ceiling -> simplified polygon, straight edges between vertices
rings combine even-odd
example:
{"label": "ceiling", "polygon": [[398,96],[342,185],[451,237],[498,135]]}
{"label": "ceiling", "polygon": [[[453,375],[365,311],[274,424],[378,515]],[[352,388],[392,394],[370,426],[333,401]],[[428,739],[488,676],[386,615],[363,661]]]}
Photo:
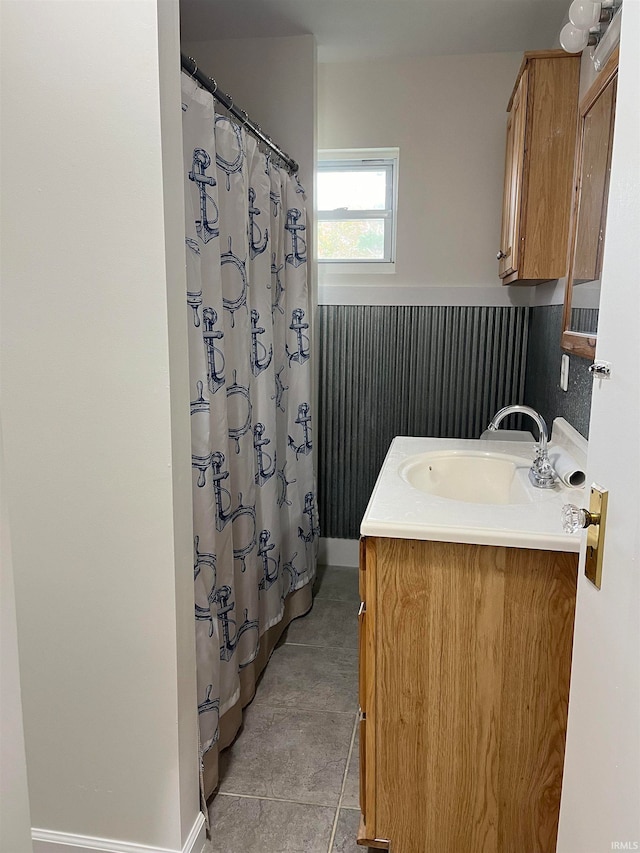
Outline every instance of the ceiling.
{"label": "ceiling", "polygon": [[566,19],[568,0],[180,0],[182,38],[185,43],[221,39],[285,36],[313,34],[317,40],[319,62],[337,62],[366,59],[453,54],[464,54],[545,49],[557,46],[559,30]]}

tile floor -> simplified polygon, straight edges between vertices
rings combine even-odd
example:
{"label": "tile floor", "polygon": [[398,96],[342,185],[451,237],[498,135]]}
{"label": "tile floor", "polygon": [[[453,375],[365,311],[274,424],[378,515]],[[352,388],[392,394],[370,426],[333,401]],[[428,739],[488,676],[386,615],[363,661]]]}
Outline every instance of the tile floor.
{"label": "tile floor", "polygon": [[357,650],[358,569],[319,566],[314,607],[308,615],[292,622],[274,653],[259,684],[254,701],[245,711],[244,728],[238,740],[221,755],[221,785],[210,807],[214,851],[222,853],[365,853],[355,842],[359,819],[358,795]]}

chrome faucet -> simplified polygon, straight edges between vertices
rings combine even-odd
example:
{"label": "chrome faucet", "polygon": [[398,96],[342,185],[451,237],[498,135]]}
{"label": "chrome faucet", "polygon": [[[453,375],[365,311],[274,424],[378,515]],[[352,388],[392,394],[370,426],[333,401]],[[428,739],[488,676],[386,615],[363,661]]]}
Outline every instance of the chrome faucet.
{"label": "chrome faucet", "polygon": [[501,409],[496,413],[488,426],[489,430],[496,431],[500,423],[507,415],[515,413],[526,414],[534,420],[539,430],[539,438],[535,458],[529,473],[529,478],[534,487],[544,489],[553,487],[557,477],[548,455],[548,431],[546,423],[542,416],[531,407],[523,405],[510,405]]}

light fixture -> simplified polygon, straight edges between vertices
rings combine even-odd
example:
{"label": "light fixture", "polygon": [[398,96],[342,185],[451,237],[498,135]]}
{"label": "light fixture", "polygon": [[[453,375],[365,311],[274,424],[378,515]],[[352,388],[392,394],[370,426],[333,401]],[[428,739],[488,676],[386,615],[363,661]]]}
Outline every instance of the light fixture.
{"label": "light fixture", "polygon": [[601,71],[607,60],[615,48],[619,44],[620,38],[622,10],[621,4],[615,12],[610,23],[601,37],[598,44],[593,52],[592,60],[596,71]]}
{"label": "light fixture", "polygon": [[569,53],[580,53],[587,47],[590,42],[593,46],[598,42],[595,33],[590,33],[589,30],[582,29],[569,22],[562,29],[560,35],[560,43],[563,49]]}
{"label": "light fixture", "polygon": [[569,19],[574,26],[582,30],[587,30],[600,24],[610,21],[613,14],[612,7],[606,6],[602,3],[594,3],[593,0],[574,0],[569,9]]}
{"label": "light fixture", "polygon": [[[568,11],[569,22],[562,28],[559,39],[562,47],[567,53],[579,53],[589,46],[597,46],[605,34],[610,21],[615,20],[618,26],[611,28],[612,32],[608,35],[613,38],[615,30],[619,30],[620,9],[623,0],[573,0]],[[598,61],[603,62],[601,56]]]}

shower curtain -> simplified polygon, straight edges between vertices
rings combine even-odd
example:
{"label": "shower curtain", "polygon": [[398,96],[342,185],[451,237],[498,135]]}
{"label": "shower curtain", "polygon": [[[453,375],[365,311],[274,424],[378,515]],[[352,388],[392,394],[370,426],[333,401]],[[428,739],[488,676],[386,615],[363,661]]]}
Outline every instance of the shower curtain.
{"label": "shower curtain", "polygon": [[194,523],[194,571],[198,705],[204,792],[207,797],[217,785],[217,752],[232,741],[242,721],[242,709],[254,695],[255,682],[288,621],[309,610],[319,531],[312,460],[311,379],[304,192],[300,184],[264,155],[242,127],[214,111],[214,98],[183,72],[182,79],[186,237]]}

